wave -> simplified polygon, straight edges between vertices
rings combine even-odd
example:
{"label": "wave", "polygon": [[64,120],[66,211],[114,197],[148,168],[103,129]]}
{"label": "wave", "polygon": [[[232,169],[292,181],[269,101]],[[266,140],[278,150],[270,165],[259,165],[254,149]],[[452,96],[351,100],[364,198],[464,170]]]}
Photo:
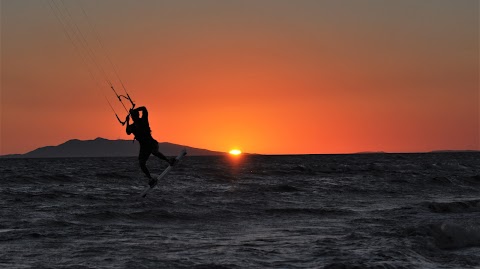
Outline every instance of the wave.
{"label": "wave", "polygon": [[445,202],[446,203],[438,202],[433,202],[427,203],[427,206],[430,211],[436,213],[463,213],[476,212],[480,212],[480,200],[467,200],[467,201]]}
{"label": "wave", "polygon": [[438,225],[431,225],[431,229],[434,239],[435,243],[439,248],[444,249],[458,249],[470,247],[480,247],[480,225],[465,224],[443,223]]}
{"label": "wave", "polygon": [[371,265],[363,263],[351,263],[353,264],[345,263],[333,263],[328,265],[323,268],[326,269],[401,269],[412,268],[399,265],[396,265],[388,263],[382,262],[384,263],[375,263],[375,265]]}
{"label": "wave", "polygon": [[50,218],[44,217],[46,218],[37,218],[26,221],[19,222],[17,226],[13,228],[4,229],[0,231],[0,241],[11,241],[23,239],[27,238],[40,238],[44,237],[53,238],[58,238],[70,233],[72,229],[80,227],[79,223],[78,223],[63,219]]}
{"label": "wave", "polygon": [[426,183],[428,184],[432,184],[438,186],[445,186],[450,185],[462,186],[466,185],[475,186],[480,184],[480,175],[467,176],[463,175],[462,176],[454,175],[449,177],[445,176],[436,176],[429,179]]}
{"label": "wave", "polygon": [[474,184],[480,184],[480,175],[475,175],[468,177],[464,178],[464,179],[467,183]]}
{"label": "wave", "polygon": [[94,175],[98,178],[117,179],[130,179],[132,178],[128,175],[115,172],[98,172]]}
{"label": "wave", "polygon": [[237,267],[231,264],[227,265],[216,264],[214,263],[209,263],[207,264],[203,264],[195,265],[191,268],[198,269],[228,269],[233,267],[231,266]]}
{"label": "wave", "polygon": [[282,168],[284,169],[273,169],[270,171],[265,171],[268,173],[272,175],[316,175],[316,172],[311,168],[305,165],[293,165],[293,166]]}
{"label": "wave", "polygon": [[287,184],[283,184],[281,185],[277,186],[273,189],[276,191],[283,192],[295,192],[301,190],[293,186]]}
{"label": "wave", "polygon": [[10,183],[15,184],[27,184],[34,183],[37,179],[36,177],[32,175],[20,174],[13,174],[15,175],[10,175],[2,176],[1,181],[2,184],[6,184]]}
{"label": "wave", "polygon": [[45,181],[52,182],[58,182],[65,183],[70,182],[73,178],[72,176],[65,174],[59,173],[55,173],[57,174],[46,174],[38,176],[38,177],[40,180],[40,182],[47,182]]}
{"label": "wave", "polygon": [[27,188],[21,187],[22,188],[14,187],[8,187],[1,190],[0,193],[5,201],[16,202],[14,203],[22,202],[26,202],[45,203],[53,201],[51,200],[63,201],[64,198],[79,196],[78,194],[73,192],[70,190],[64,190],[52,189],[48,186],[44,187],[43,186],[38,188],[34,187]]}
{"label": "wave", "polygon": [[445,185],[445,184],[449,185],[454,184],[453,181],[448,178],[444,176],[439,176],[431,178],[430,179],[427,183],[438,185]]}
{"label": "wave", "polygon": [[237,176],[235,172],[233,171],[226,171],[218,167],[213,166],[211,167],[200,167],[190,172],[190,176],[197,179],[208,180],[218,181],[223,182],[229,182],[237,180]]}
{"label": "wave", "polygon": [[420,252],[437,252],[436,248],[447,250],[453,250],[471,247],[480,247],[480,224],[477,220],[469,219],[464,220],[446,221],[439,223],[418,226],[418,227],[411,226],[406,228],[401,235],[414,238],[417,240],[421,240],[417,243],[421,246]]}
{"label": "wave", "polygon": [[322,215],[345,215],[352,214],[355,212],[354,211],[343,209],[337,209],[315,208],[271,208],[269,209],[265,209],[266,214],[267,213],[276,214],[301,214]]}
{"label": "wave", "polygon": [[75,218],[80,220],[89,222],[94,221],[115,222],[132,221],[139,222],[137,221],[156,222],[164,220],[189,219],[188,215],[181,213],[175,212],[171,212],[164,210],[147,210],[127,213],[125,212],[119,212],[108,210],[103,210],[90,213],[79,213],[75,214]]}
{"label": "wave", "polygon": [[68,183],[75,179],[75,178],[67,174],[58,173],[52,174],[30,173],[32,174],[18,174],[8,175],[2,178],[2,183],[21,184],[36,184],[57,183]]}

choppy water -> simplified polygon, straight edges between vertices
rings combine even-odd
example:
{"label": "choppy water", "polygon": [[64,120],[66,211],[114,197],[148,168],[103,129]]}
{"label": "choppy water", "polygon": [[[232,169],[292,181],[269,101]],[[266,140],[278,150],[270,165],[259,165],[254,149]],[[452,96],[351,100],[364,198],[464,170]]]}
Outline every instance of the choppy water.
{"label": "choppy water", "polygon": [[[432,154],[389,154],[290,156],[245,156],[236,160],[225,157],[187,157],[145,200],[137,197],[147,184],[138,167],[136,158],[12,159],[0,159],[0,268],[7,268],[480,268],[480,153],[436,153]],[[152,171],[161,172],[162,166],[153,156],[148,163]]]}

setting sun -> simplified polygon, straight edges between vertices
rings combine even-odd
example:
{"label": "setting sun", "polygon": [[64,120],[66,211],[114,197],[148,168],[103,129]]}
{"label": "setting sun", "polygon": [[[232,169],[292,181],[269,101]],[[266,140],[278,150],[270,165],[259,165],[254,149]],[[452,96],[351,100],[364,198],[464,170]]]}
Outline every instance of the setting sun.
{"label": "setting sun", "polygon": [[233,149],[229,151],[230,154],[235,155],[240,155],[242,152],[240,150],[236,149]]}

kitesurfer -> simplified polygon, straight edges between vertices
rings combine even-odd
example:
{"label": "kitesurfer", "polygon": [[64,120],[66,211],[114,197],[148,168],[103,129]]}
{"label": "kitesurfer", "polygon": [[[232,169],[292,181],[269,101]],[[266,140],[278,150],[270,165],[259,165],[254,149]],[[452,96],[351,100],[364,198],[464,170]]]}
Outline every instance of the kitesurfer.
{"label": "kitesurfer", "polygon": [[[157,141],[153,138],[151,134],[151,130],[149,126],[148,117],[148,112],[146,108],[142,106],[135,109],[130,109],[130,112],[126,119],[127,126],[126,127],[126,133],[129,135],[133,133],[135,137],[133,138],[138,141],[139,141],[140,145],[139,157],[138,157],[141,169],[149,179],[149,185],[152,186],[155,184],[155,179],[151,176],[146,164],[146,163],[151,153],[152,154],[172,165],[174,164],[175,158],[169,159],[159,151],[159,146]],[[134,124],[130,124],[130,117],[132,118]],[[142,112],[142,116],[140,118],[139,112]]]}

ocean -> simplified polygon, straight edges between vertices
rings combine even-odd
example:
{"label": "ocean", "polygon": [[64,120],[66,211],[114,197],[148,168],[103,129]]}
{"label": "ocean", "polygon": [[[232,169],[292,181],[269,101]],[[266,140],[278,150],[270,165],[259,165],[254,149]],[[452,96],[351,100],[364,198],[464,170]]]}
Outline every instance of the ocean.
{"label": "ocean", "polygon": [[[144,200],[138,196],[148,183],[134,158],[0,159],[0,268],[329,268],[480,268],[480,153],[456,153],[323,155],[262,156],[257,155],[201,157],[187,156]],[[160,173],[166,164],[152,156],[147,163],[152,173]]]}

